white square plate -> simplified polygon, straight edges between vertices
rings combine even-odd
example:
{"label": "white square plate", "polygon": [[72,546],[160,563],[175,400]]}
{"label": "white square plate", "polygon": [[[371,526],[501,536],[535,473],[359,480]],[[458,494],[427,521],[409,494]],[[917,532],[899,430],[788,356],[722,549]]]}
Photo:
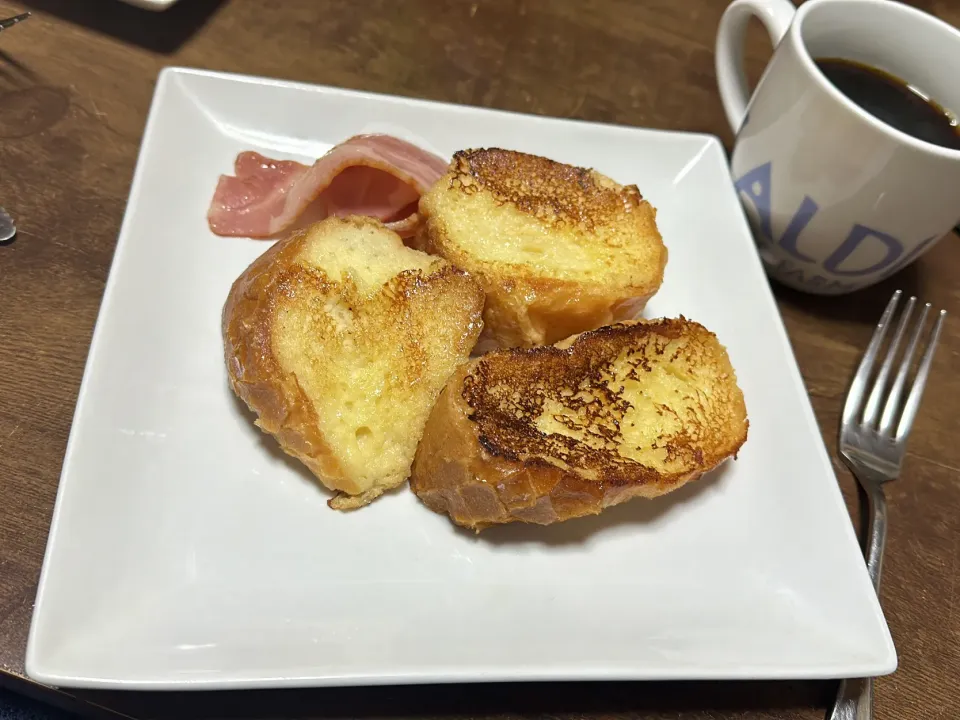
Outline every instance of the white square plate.
{"label": "white square plate", "polygon": [[[729,176],[722,147],[715,137],[566,121],[231,75],[170,68],[160,78],[77,404],[29,639],[26,667],[32,678],[59,686],[146,688],[206,688],[508,680],[794,678],[878,675],[895,670],[895,650],[869,579],[798,370]],[[325,494],[255,426],[227,386],[219,326],[222,303],[234,278],[267,247],[266,241],[214,236],[204,218],[219,172],[230,171],[235,154],[246,149],[309,161],[343,138],[364,131],[391,131],[448,156],[461,147],[496,146],[522,150],[597,169],[623,183],[635,183],[654,205],[670,256],[663,287],[647,307],[646,316],[683,314],[708,326],[726,344],[742,385],[752,426],[739,460],[663,499],[632,501],[595,517],[549,526],[507,526],[473,536],[425,508],[407,488],[357,512],[345,514],[327,509]]]}

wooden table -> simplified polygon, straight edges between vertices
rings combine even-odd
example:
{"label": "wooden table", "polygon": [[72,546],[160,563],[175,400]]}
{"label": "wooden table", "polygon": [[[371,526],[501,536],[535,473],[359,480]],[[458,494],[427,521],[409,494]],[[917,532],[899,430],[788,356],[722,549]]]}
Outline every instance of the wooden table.
{"label": "wooden table", "polygon": [[[19,239],[0,249],[0,683],[92,715],[150,717],[326,717],[341,716],[757,719],[820,719],[833,694],[834,683],[759,683],[502,685],[177,695],[57,692],[24,679],[23,658],[29,620],[72,413],[157,73],[169,64],[197,66],[541,114],[719,134],[729,148],[731,139],[715,88],[713,41],[724,0],[595,0],[589,3],[540,0],[185,0],[164,14],[152,14],[107,0],[0,0],[0,16],[32,9],[35,17],[0,37],[0,201],[19,221]],[[878,288],[840,299],[820,299],[778,289],[778,300],[828,447],[832,450],[845,386],[890,290],[899,286],[951,311],[902,478],[889,489],[891,527],[882,601],[899,653],[900,669],[877,683],[878,720],[947,720],[960,717],[960,442],[956,436],[960,378],[948,370],[960,353],[960,246],[951,235],[926,256]],[[747,52],[751,73],[756,78],[770,52],[762,32],[753,28]],[[960,26],[960,6],[952,0],[914,0],[916,4]],[[854,519],[860,505],[852,478],[837,460],[837,472]]]}

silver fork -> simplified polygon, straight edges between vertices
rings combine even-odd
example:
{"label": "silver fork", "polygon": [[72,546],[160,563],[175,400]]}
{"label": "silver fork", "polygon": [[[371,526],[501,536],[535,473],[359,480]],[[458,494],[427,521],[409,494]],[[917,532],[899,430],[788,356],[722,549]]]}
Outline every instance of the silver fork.
{"label": "silver fork", "polygon": [[[869,519],[866,558],[868,571],[875,588],[879,593],[884,547],[887,529],[887,515],[883,484],[899,476],[905,453],[906,442],[918,410],[946,313],[941,309],[927,337],[926,347],[908,395],[901,409],[901,402],[909,373],[931,306],[927,302],[914,325],[892,384],[888,387],[899,349],[913,314],[916,297],[909,297],[882,363],[871,388],[870,381],[882,345],[903,292],[897,290],[888,303],[860,363],[848,392],[842,415],[839,444],[841,455],[868,497]],[[873,720],[873,678],[842,680],[829,720]]]}
{"label": "silver fork", "polygon": [[[14,222],[7,212],[0,206],[0,245],[4,244],[12,240],[16,234],[16,227]],[[26,12],[19,15],[0,20],[0,31],[7,29],[27,19],[31,16],[31,12]]]}
{"label": "silver fork", "polygon": [[12,17],[0,20],[0,31],[7,29],[27,19],[31,16],[31,12],[26,12],[19,15]]}

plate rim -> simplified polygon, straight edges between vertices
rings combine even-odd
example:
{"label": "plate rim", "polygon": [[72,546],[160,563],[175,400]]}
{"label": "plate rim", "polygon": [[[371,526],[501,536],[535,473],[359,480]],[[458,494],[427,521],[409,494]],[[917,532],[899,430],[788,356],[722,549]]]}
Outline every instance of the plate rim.
{"label": "plate rim", "polygon": [[[185,66],[167,66],[159,72],[141,140],[129,193],[90,341],[68,435],[27,638],[24,672],[32,679],[57,686],[92,689],[169,690],[207,690],[404,685],[444,683],[590,681],[631,681],[644,682],[690,680],[800,680],[889,675],[898,668],[898,655],[882,605],[876,597],[870,602],[883,630],[886,654],[872,661],[824,671],[824,664],[790,672],[764,667],[745,671],[742,664],[728,668],[701,670],[695,674],[674,671],[637,673],[614,669],[569,668],[546,672],[514,668],[508,672],[460,670],[454,669],[436,673],[426,671],[316,676],[270,675],[262,672],[259,677],[234,677],[142,680],[94,677],[45,669],[44,657],[39,654],[36,637],[40,624],[51,560],[60,537],[58,527],[69,484],[62,482],[77,442],[77,419],[89,390],[90,370],[99,356],[105,306],[111,301],[119,274],[117,270],[129,243],[134,207],[139,201],[147,156],[154,140],[155,128],[170,85],[182,76],[202,77],[261,86],[265,85],[320,93],[326,95],[405,103],[431,108],[530,119],[567,126],[600,127],[644,135],[680,136],[704,141],[703,153],[719,152],[718,160],[726,171],[722,185],[729,196],[722,201],[737,207],[738,231],[753,243],[752,230],[733,184],[725,149],[718,135],[702,132],[644,127],[542,115],[284,79]],[[765,300],[777,318],[777,338],[790,361],[788,370],[794,381],[793,391],[799,393],[808,431],[814,435],[820,458],[834,478],[829,491],[845,517],[850,518],[835,472],[771,285],[758,254],[751,253],[754,270],[765,289]],[[852,521],[843,524],[849,542],[861,547]],[[864,563],[860,581],[870,583]]]}

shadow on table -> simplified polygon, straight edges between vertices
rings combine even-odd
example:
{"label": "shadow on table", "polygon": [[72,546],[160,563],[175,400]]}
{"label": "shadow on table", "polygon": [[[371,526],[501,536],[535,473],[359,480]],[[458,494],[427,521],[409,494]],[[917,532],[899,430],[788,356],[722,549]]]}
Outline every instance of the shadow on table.
{"label": "shadow on table", "polygon": [[78,720],[78,716],[19,694],[8,691],[0,687],[0,718],[12,720]]}
{"label": "shadow on table", "polygon": [[174,718],[185,720],[196,718],[225,717],[238,719],[273,718],[387,717],[392,718],[525,717],[579,718],[591,714],[609,718],[632,717],[639,713],[657,713],[656,717],[712,717],[760,712],[759,717],[779,717],[793,708],[826,708],[837,689],[831,682],[783,682],[738,682],[642,683],[632,682],[484,684],[314,689],[310,690],[174,693],[129,693],[79,692],[79,699],[138,718]]}
{"label": "shadow on table", "polygon": [[75,0],[23,0],[23,4],[31,10],[46,13],[153,51],[168,54],[174,52],[192,35],[202,27],[225,0],[182,0],[166,10],[158,12],[144,9],[116,0],[98,0],[94,2],[79,2]]}
{"label": "shadow on table", "polygon": [[7,52],[0,50],[0,140],[23,138],[43,132],[61,120],[69,110],[69,96],[62,88],[52,87],[32,69]]}

